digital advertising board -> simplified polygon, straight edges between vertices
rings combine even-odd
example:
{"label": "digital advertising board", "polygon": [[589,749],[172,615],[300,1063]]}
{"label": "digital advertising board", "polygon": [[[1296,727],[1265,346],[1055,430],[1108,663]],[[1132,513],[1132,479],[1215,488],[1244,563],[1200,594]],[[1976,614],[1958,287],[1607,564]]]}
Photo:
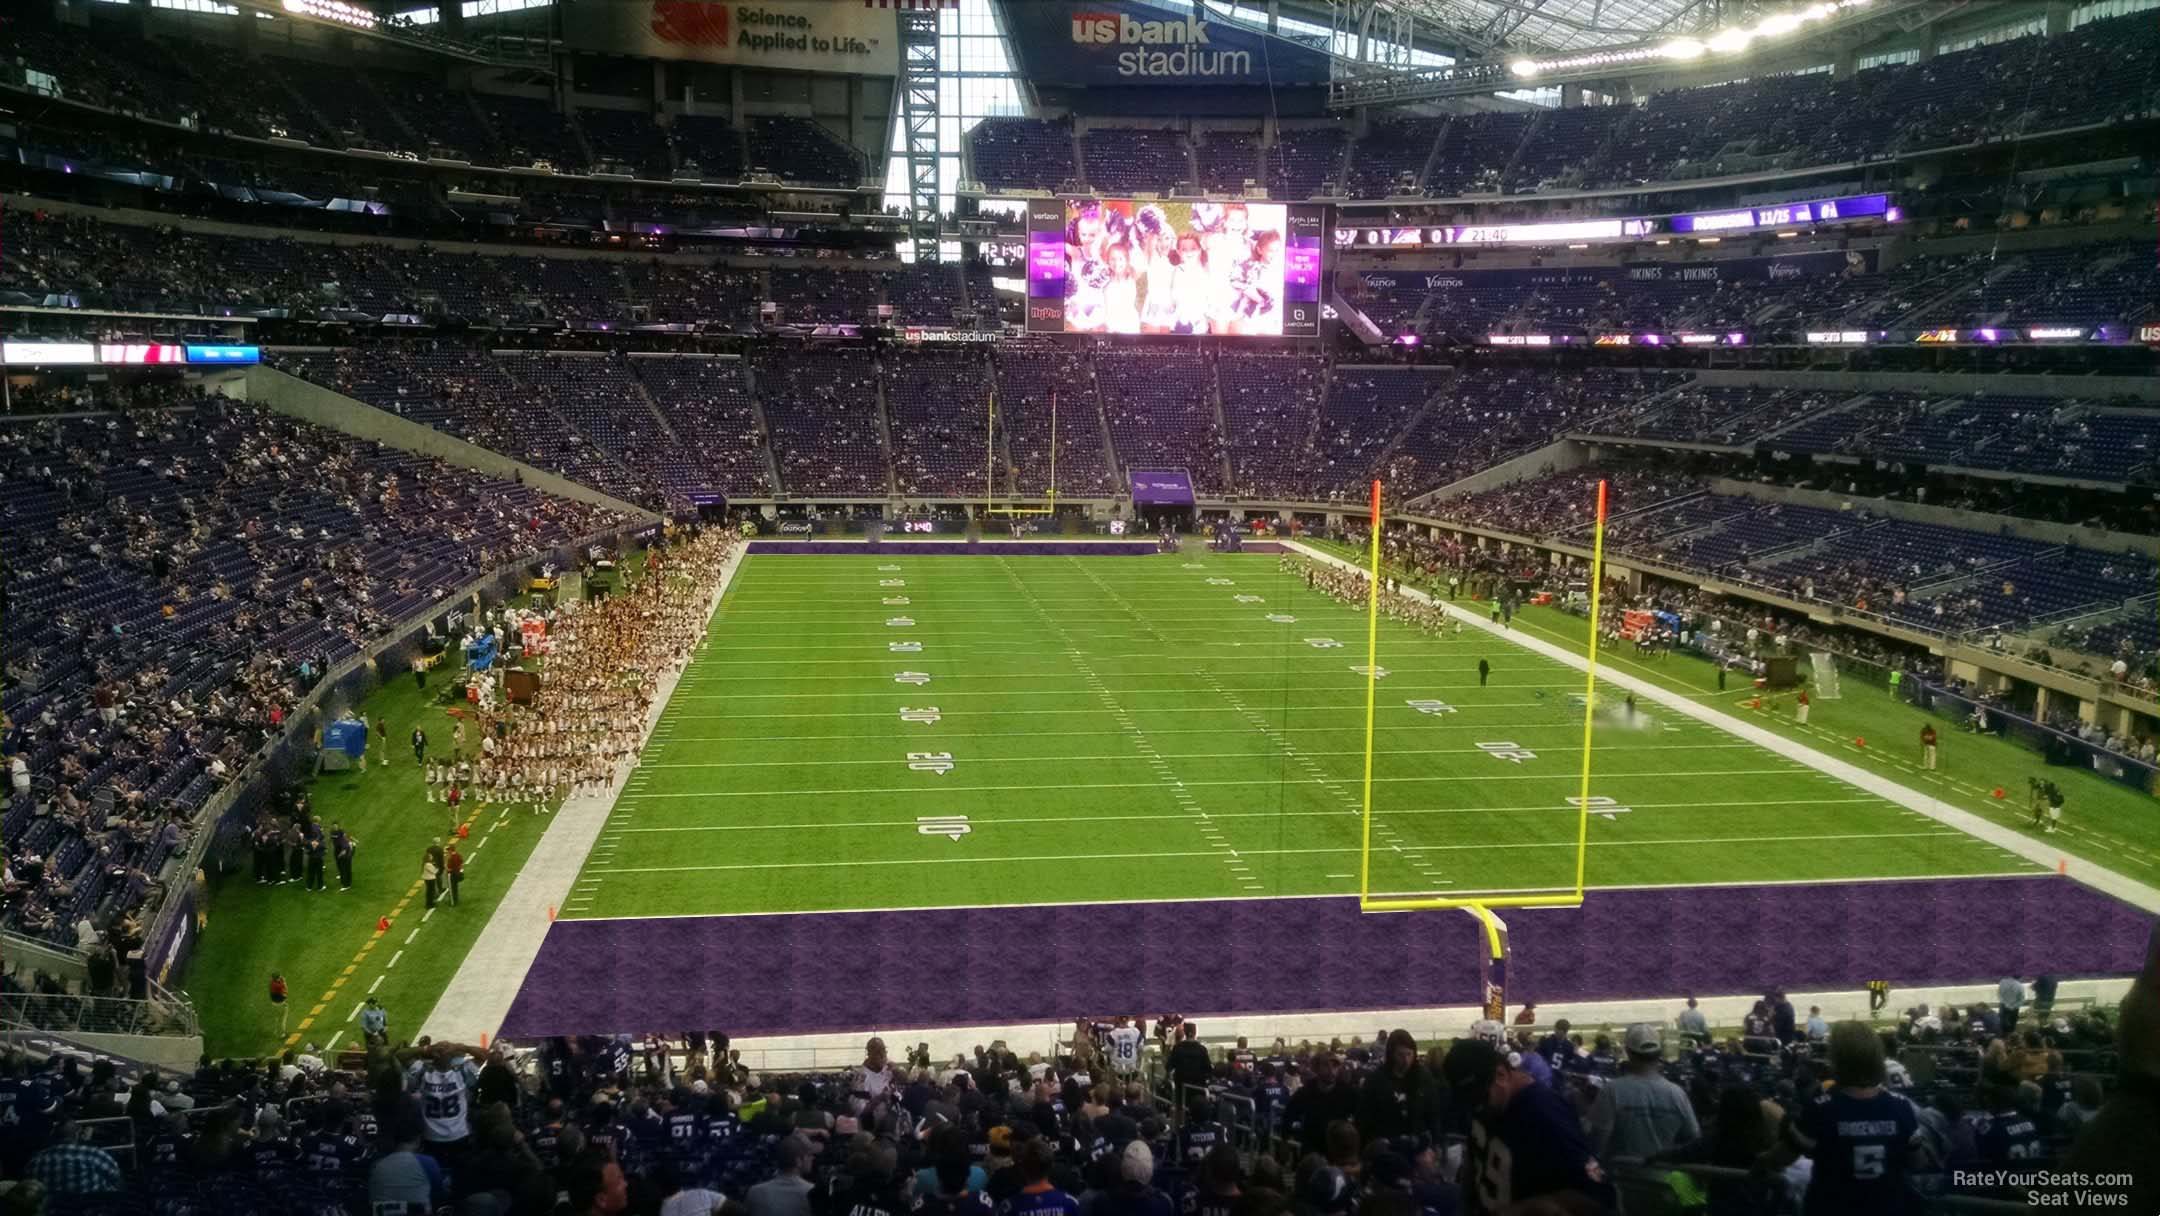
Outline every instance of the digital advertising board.
{"label": "digital advertising board", "polygon": [[1028,200],[1028,330],[1061,333],[1314,337],[1319,331],[1326,210],[1316,205],[1244,202],[1064,198]]}

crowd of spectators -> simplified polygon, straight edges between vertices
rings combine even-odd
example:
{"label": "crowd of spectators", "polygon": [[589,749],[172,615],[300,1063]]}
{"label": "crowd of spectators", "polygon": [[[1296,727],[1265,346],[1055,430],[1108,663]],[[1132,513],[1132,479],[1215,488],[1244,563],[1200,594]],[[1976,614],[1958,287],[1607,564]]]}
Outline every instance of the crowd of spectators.
{"label": "crowd of spectators", "polygon": [[[722,1033],[558,1037],[527,1047],[395,1041],[391,1011],[370,1006],[362,1045],[329,1060],[310,1043],[268,1062],[209,1061],[181,1076],[73,1059],[0,1058],[0,1085],[18,1098],[0,1145],[19,1192],[9,1210],[127,1212],[186,1202],[232,1211],[709,1216],[804,1216],[1238,1213],[1242,1216],[1438,1216],[1515,1211],[1494,1198],[1584,1213],[1681,1205],[1725,1216],[1818,1212],[1874,1182],[1891,1211],[1950,1195],[2006,1195],[1958,1175],[2052,1164],[2094,1169],[2142,1141],[2121,1141],[2127,1089],[2109,1093],[2120,1051],[2141,1052],[2143,1029],[2095,1011],[2055,1009],[2055,978],[2004,978],[1997,999],[1956,1007],[1926,1003],[1836,1024],[1773,989],[1733,1028],[1715,1030],[1692,998],[1669,1021],[1580,1027],[1524,1006],[1509,1024],[1479,1020],[1460,1039],[1422,1044],[1401,1028],[1343,1039],[1209,1047],[1183,1018],[1080,1020],[1054,1053],[1020,1056],[1000,1040],[939,1060],[922,1044],[897,1057],[872,1037],[859,1064],[834,1073],[757,1074]],[[1871,1170],[1819,1142],[1819,1105],[1876,1094],[1896,1127]],[[1729,1170],[1690,1182],[1680,1175],[1703,1164]]]}
{"label": "crowd of spectators", "polygon": [[303,424],[159,377],[18,389],[17,400],[47,414],[0,426],[0,516],[6,523],[5,745],[12,787],[0,833],[7,840],[6,922],[37,933],[81,940],[80,920],[104,933],[155,896],[164,863],[183,849],[193,812],[244,769],[313,682],[397,623],[497,565],[623,521],[615,514]]}
{"label": "crowd of spectators", "polygon": [[[2089,22],[2054,38],[2031,35],[1931,57],[1924,63],[1888,63],[1840,77],[1822,73],[1775,75],[1657,93],[1641,106],[1590,106],[1535,113],[1508,111],[1377,119],[1354,141],[1341,127],[1283,124],[1263,152],[1271,198],[1306,198],[1332,186],[1354,198],[1449,197],[1553,187],[1610,186],[1834,163],[2137,118],[2160,106],[2160,34],[2147,19],[2134,15]],[[1074,140],[1064,124],[1024,119],[992,119],[971,131],[975,176],[992,189],[1057,189],[1074,176]],[[1105,128],[1086,135],[1089,160],[1114,188],[1167,192],[1187,176],[1184,148],[1155,150],[1176,136]],[[1211,188],[1236,191],[1251,172],[1250,134],[1210,130],[1201,147],[1202,181]],[[2026,88],[2001,89],[2004,78],[2026,82]],[[1226,147],[1221,159],[1208,153],[1210,143]]]}

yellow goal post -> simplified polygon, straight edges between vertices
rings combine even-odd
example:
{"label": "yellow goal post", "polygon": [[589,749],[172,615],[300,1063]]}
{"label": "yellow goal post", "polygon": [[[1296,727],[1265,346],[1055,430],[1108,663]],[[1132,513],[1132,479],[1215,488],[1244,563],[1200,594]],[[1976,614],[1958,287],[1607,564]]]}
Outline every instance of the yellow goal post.
{"label": "yellow goal post", "polygon": [[1584,900],[1589,823],[1592,807],[1590,792],[1604,545],[1609,485],[1601,478],[1596,489],[1582,739],[1573,888],[1550,891],[1439,896],[1374,894],[1371,885],[1373,819],[1373,774],[1378,672],[1377,648],[1383,518],[1383,485],[1376,479],[1371,487],[1367,611],[1367,649],[1359,897],[1361,912],[1384,912],[1466,909],[1493,929],[1492,909],[1519,907],[1580,907]]}

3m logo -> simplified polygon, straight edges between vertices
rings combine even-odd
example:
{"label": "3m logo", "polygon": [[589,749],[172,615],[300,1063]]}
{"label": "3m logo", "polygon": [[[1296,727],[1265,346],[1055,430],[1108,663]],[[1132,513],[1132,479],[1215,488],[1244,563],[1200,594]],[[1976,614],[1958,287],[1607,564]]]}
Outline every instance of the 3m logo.
{"label": "3m logo", "polygon": [[726,47],[731,41],[731,23],[730,4],[701,0],[654,0],[651,12],[651,31],[664,42],[689,46]]}

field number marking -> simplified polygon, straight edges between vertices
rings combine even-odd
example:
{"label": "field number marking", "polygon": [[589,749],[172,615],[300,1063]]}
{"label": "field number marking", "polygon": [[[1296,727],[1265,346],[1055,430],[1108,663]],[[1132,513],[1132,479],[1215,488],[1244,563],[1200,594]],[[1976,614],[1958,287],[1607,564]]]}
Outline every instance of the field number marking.
{"label": "field number marking", "polygon": [[963,836],[971,833],[972,829],[966,816],[962,815],[921,816],[916,820],[918,834],[927,836],[944,835],[955,842]]}
{"label": "field number marking", "polygon": [[918,708],[903,707],[899,708],[899,717],[902,722],[932,724],[940,720],[941,716],[939,708],[934,706]]}
{"label": "field number marking", "polygon": [[907,627],[912,626],[916,623],[911,617],[901,616],[887,619],[885,623],[888,627]]}
{"label": "field number marking", "polygon": [[1384,679],[1390,675],[1390,670],[1383,666],[1354,665],[1350,668],[1355,674],[1368,675],[1376,679]]}
{"label": "field number marking", "polygon": [[1443,701],[1430,699],[1411,699],[1404,703],[1421,714],[1432,715],[1443,715],[1457,712],[1453,706]]}
{"label": "field number marking", "polygon": [[910,598],[906,596],[890,596],[883,598],[882,603],[885,606],[908,606],[911,602]]}
{"label": "field number marking", "polygon": [[1309,646],[1319,649],[1342,648],[1344,643],[1336,639],[1325,637],[1313,637],[1304,639]]}
{"label": "field number marking", "polygon": [[912,771],[928,772],[941,776],[953,770],[955,764],[951,753],[939,752],[911,752],[906,755],[908,769]]}
{"label": "field number marking", "polygon": [[908,671],[904,671],[895,675],[894,682],[920,687],[929,683],[932,677],[927,673]]}
{"label": "field number marking", "polygon": [[1631,813],[1632,807],[1619,804],[1613,798],[1601,796],[1592,796],[1587,799],[1579,797],[1568,797],[1565,804],[1573,808],[1587,808],[1590,814],[1599,815],[1612,822],[1617,822],[1617,815]]}
{"label": "field number marking", "polygon": [[888,644],[889,651],[893,653],[920,653],[922,649],[922,643],[911,641],[893,642]]}
{"label": "field number marking", "polygon": [[1517,764],[1537,758],[1535,752],[1524,748],[1513,741],[1479,742],[1474,746],[1497,759]]}

